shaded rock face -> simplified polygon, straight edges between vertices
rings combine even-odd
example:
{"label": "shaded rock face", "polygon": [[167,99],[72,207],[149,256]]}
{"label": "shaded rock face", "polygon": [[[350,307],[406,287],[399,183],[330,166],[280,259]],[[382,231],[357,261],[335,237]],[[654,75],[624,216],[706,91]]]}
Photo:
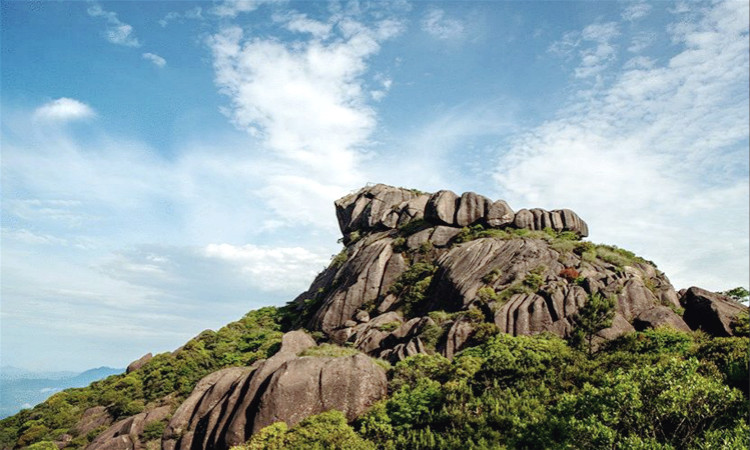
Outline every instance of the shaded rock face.
{"label": "shaded rock face", "polygon": [[116,422],[101,434],[94,439],[86,448],[86,450],[140,450],[145,448],[144,443],[140,439],[140,435],[143,433],[145,426],[153,422],[163,421],[168,417],[171,410],[170,406],[162,406]]}
{"label": "shaded rock face", "polygon": [[691,287],[681,294],[680,302],[685,310],[683,317],[688,326],[694,330],[701,330],[711,335],[719,337],[725,337],[734,335],[731,325],[736,319],[739,314],[748,312],[748,308],[733,301],[728,297],[721,294],[715,293],[696,287]]}
{"label": "shaded rock face", "polygon": [[340,228],[345,237],[355,231],[359,232],[380,231],[396,228],[416,219],[422,219],[433,225],[441,225],[459,228],[479,224],[492,228],[501,228],[510,227],[537,230],[551,228],[557,231],[570,231],[584,237],[588,235],[588,226],[576,213],[568,209],[549,211],[537,208],[530,210],[523,209],[515,213],[504,200],[494,201],[472,192],[467,192],[459,195],[447,190],[442,190],[430,195],[412,190],[377,184],[348,195],[335,202],[337,216]]}
{"label": "shaded rock face", "polygon": [[[330,267],[320,274],[309,290],[298,297],[296,301],[318,298],[317,308],[305,327],[326,333],[334,343],[351,345],[366,354],[395,362],[413,354],[437,351],[450,358],[470,341],[477,323],[482,321],[494,323],[500,331],[516,335],[549,332],[565,338],[572,332],[575,316],[593,294],[617,298],[617,308],[612,327],[599,332],[599,339],[609,339],[639,329],[667,326],[680,330],[690,329],[675,311],[680,306],[677,295],[666,277],[649,264],[635,261],[621,268],[596,257],[582,258],[582,252],[555,246],[550,240],[522,237],[517,233],[458,242],[463,227],[482,224],[485,228],[520,228],[535,230],[573,231],[580,236],[588,233],[587,225],[572,211],[565,209],[550,211],[539,209],[521,210],[515,213],[501,200],[495,202],[473,193],[457,195],[448,190],[426,195],[377,184],[335,202],[343,233],[359,232],[357,239],[348,241],[345,262]],[[431,267],[432,271],[419,280],[409,279],[412,284],[421,283],[420,300],[415,304],[414,296],[398,281],[421,264]],[[401,215],[406,205],[425,204],[422,222],[398,230],[390,226],[403,222]],[[445,311],[450,317],[438,324],[426,316],[432,311]],[[399,219],[373,220],[373,211],[399,214]],[[471,309],[479,309],[482,317],[468,320],[465,316]],[[566,268],[578,274],[576,280],[564,275]],[[400,202],[384,207],[388,199]],[[421,217],[411,212],[409,217]]]}
{"label": "shaded rock face", "polygon": [[75,428],[77,435],[85,435],[97,428],[107,425],[110,425],[113,421],[112,417],[104,406],[95,406],[97,407],[88,408],[83,414]]}
{"label": "shaded rock face", "polygon": [[187,400],[177,409],[165,430],[162,440],[162,448],[166,450],[211,449],[226,449],[245,442],[255,432],[277,421],[283,421],[292,426],[306,417],[332,409],[341,411],[352,420],[387,393],[387,380],[384,370],[373,363],[369,357],[361,354],[350,357],[297,357],[298,353],[316,345],[310,336],[301,331],[293,331],[284,335],[280,351],[269,359],[258,362],[247,368],[229,368],[211,374],[200,381]]}
{"label": "shaded rock face", "polygon": [[130,373],[141,368],[142,367],[151,360],[153,356],[152,353],[147,353],[137,360],[132,362],[128,365],[126,369],[126,373]]}

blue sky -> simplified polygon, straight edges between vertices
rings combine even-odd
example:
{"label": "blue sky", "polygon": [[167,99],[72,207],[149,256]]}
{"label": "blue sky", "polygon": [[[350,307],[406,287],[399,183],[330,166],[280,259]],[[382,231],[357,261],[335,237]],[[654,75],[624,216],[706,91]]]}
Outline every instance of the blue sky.
{"label": "blue sky", "polygon": [[2,1],[2,128],[2,364],[49,370],[81,370],[102,365],[121,366],[145,353],[171,350],[206,328],[216,328],[259,306],[284,303],[305,289],[340,246],[332,201],[370,181],[426,190],[472,191],[507,200],[512,207],[574,208],[590,225],[592,241],[620,245],[656,262],[678,288],[696,285],[717,291],[748,284],[748,4],[744,1],[710,2],[304,2],[255,0],[234,2],[26,2]]}

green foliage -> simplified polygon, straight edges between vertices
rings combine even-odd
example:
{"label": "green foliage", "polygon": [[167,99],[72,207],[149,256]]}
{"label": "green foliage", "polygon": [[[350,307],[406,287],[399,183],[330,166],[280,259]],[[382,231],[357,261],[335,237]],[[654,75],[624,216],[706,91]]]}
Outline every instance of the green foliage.
{"label": "green foliage", "polygon": [[299,356],[320,357],[347,357],[356,355],[360,353],[358,350],[352,348],[344,347],[328,343],[324,343],[314,347],[308,348],[300,353]]}
{"label": "green foliage", "polygon": [[333,255],[331,260],[330,267],[337,268],[341,267],[348,259],[348,248],[344,247],[337,255]]}
{"label": "green foliage", "polygon": [[406,238],[402,237],[398,237],[393,240],[391,244],[394,252],[401,253],[406,252],[408,249],[406,243],[407,243]]}
{"label": "green foliage", "polygon": [[741,302],[747,302],[750,296],[750,292],[746,288],[742,287],[738,287],[722,292],[720,292],[736,301]]}
{"label": "green foliage", "polygon": [[495,282],[501,275],[502,274],[502,270],[498,267],[496,267],[482,277],[482,281],[486,284],[490,284]]}
{"label": "green foliage", "polygon": [[378,326],[378,330],[386,332],[390,332],[395,330],[400,327],[402,323],[398,321],[393,321],[385,323],[384,323]]}
{"label": "green foliage", "polygon": [[[452,362],[438,355],[417,355],[400,362],[393,368],[392,396],[378,403],[356,423],[360,434],[384,449],[449,449],[462,448],[485,449],[656,449],[671,450],[738,448],[748,439],[746,399],[741,392],[724,384],[721,378],[703,372],[711,356],[705,353],[692,359],[704,338],[661,328],[624,337],[591,358],[568,346],[565,341],[551,335],[523,336],[496,335],[481,345],[464,350]],[[735,337],[720,345],[747,349],[747,342]]]}
{"label": "green foliage", "polygon": [[732,423],[744,408],[742,395],[714,379],[698,374],[699,361],[671,358],[659,364],[642,366],[626,371],[619,371],[605,377],[598,387],[587,383],[580,392],[564,395],[554,408],[547,424],[551,436],[561,436],[563,441],[575,448],[588,449],[611,448],[628,436],[644,440],[652,439],[677,449],[687,448],[708,429],[721,429],[726,422]]}
{"label": "green foliage", "polygon": [[422,254],[427,254],[433,250],[434,248],[432,241],[428,240],[419,245],[418,252]]}
{"label": "green foliage", "polygon": [[418,218],[410,221],[404,224],[399,227],[399,234],[402,236],[409,236],[417,232],[430,227],[431,226],[424,218]]}
{"label": "green foliage", "polygon": [[58,448],[53,442],[49,441],[41,441],[31,445],[26,448],[28,450],[58,450]]}
{"label": "green foliage", "polygon": [[[208,331],[202,333],[176,352],[157,355],[141,368],[130,373],[114,376],[92,383],[89,387],[65,390],[33,408],[0,421],[0,448],[4,450],[26,446],[43,441],[53,441],[64,433],[76,435],[73,429],[85,410],[94,406],[106,406],[116,420],[140,412],[149,403],[171,394],[176,401],[186,398],[199,380],[213,371],[230,366],[247,366],[259,359],[267,358],[278,350],[280,344],[282,315],[277,308],[269,307],[250,312],[238,321],[230,323],[216,332]],[[70,448],[83,448],[92,436],[77,436]]]}
{"label": "green foliage", "polygon": [[598,258],[619,268],[626,266],[632,266],[636,264],[647,264],[656,267],[654,263],[637,256],[633,252],[613,246],[598,244],[595,248],[596,255]]}
{"label": "green foliage", "polygon": [[434,350],[438,342],[443,335],[445,330],[441,326],[434,324],[426,325],[419,335],[419,337],[424,345],[430,350]]}
{"label": "green foliage", "polygon": [[730,325],[733,331],[735,336],[746,337],[750,336],[750,317],[747,311],[742,313],[740,313]]}
{"label": "green foliage", "polygon": [[574,344],[580,347],[585,347],[589,355],[593,355],[593,340],[596,333],[601,330],[611,326],[615,313],[616,297],[605,297],[598,293],[589,296],[588,300],[584,306],[580,308],[573,318],[574,328],[574,333],[572,337]]}
{"label": "green foliage", "polygon": [[724,379],[727,384],[737,388],[748,394],[748,366],[750,362],[748,351],[750,347],[750,340],[746,337],[731,337],[717,338],[701,337],[691,350],[690,354],[698,358],[702,364],[702,372],[710,374],[715,374]]}
{"label": "green foliage", "polygon": [[427,292],[432,280],[432,275],[437,271],[437,266],[428,262],[420,262],[414,264],[401,274],[401,275],[391,287],[389,293],[396,295],[399,299],[405,314],[408,314],[426,298]]}
{"label": "green foliage", "polygon": [[331,410],[305,419],[290,430],[284,422],[278,422],[267,427],[255,434],[246,444],[232,448],[236,450],[375,450],[375,445],[359,436],[347,422],[345,416],[339,411]]}
{"label": "green foliage", "polygon": [[166,423],[162,421],[154,421],[145,425],[142,433],[141,437],[144,441],[159,440],[162,436],[166,427]]}

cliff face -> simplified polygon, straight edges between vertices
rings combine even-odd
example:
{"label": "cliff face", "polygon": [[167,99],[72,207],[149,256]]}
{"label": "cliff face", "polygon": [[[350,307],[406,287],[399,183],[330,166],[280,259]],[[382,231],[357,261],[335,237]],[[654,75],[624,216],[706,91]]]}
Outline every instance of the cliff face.
{"label": "cliff face", "polygon": [[[99,402],[84,412],[72,433],[79,436],[101,429],[85,450],[138,450],[153,447],[159,435],[163,450],[224,450],[248,440],[253,433],[279,420],[292,426],[309,416],[336,408],[351,421],[388,393],[386,371],[372,358],[382,358],[393,363],[419,353],[441,354],[448,358],[494,334],[531,335],[546,332],[565,338],[575,332],[582,309],[595,298],[614,299],[614,314],[610,327],[599,330],[592,338],[595,345],[632,331],[666,326],[681,331],[700,329],[717,336],[732,335],[735,317],[747,310],[718,295],[695,288],[677,294],[665,275],[650,262],[618,248],[582,241],[589,234],[587,225],[573,210],[524,209],[514,212],[506,202],[470,193],[458,195],[446,190],[431,194],[379,184],[366,187],[335,202],[344,248],[304,293],[286,306],[269,337],[284,334],[278,352],[247,367],[228,367],[205,376],[178,406],[171,394],[147,404],[141,413],[115,421],[109,406]],[[139,373],[152,365],[150,353],[129,366],[127,376],[140,383]],[[67,447],[73,436],[66,434],[57,447]],[[303,328],[324,342],[320,347]],[[211,345],[209,338],[190,348]]]}

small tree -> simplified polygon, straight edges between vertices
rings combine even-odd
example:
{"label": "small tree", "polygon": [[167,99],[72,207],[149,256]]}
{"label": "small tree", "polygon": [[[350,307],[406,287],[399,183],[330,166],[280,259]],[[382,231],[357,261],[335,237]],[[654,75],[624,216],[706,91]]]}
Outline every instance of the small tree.
{"label": "small tree", "polygon": [[720,293],[729,297],[738,302],[744,303],[747,302],[750,295],[749,291],[743,287],[738,287],[734,288]]}
{"label": "small tree", "polygon": [[572,337],[573,344],[579,348],[585,347],[590,357],[593,353],[593,341],[595,334],[599,331],[612,325],[615,312],[616,301],[615,297],[605,297],[598,293],[590,295],[586,304],[573,316],[574,332]]}

